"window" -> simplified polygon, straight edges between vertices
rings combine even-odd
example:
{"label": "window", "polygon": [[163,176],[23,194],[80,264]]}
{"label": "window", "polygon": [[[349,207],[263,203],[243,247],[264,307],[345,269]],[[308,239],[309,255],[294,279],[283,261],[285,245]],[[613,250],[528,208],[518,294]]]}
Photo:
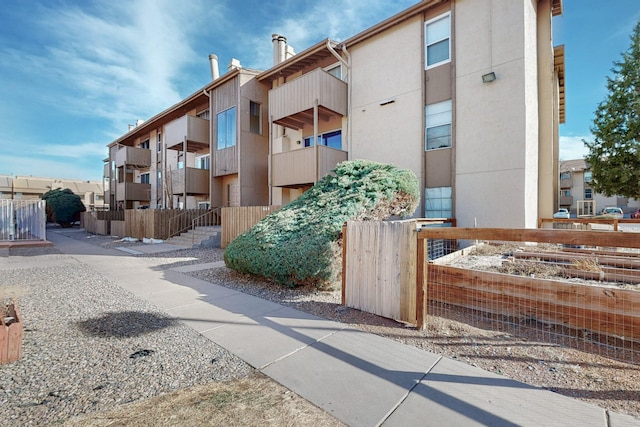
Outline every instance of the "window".
{"label": "window", "polygon": [[202,169],[209,170],[210,168],[210,157],[211,156],[207,155],[205,156],[201,156],[196,158],[196,164],[198,169]]}
{"label": "window", "polygon": [[150,144],[148,139],[144,141],[139,145],[139,148],[145,149],[149,149],[150,148]]}
{"label": "window", "polygon": [[426,68],[433,67],[450,61],[450,13],[446,14],[429,21],[425,25],[425,30],[426,50],[425,54],[426,62]]}
{"label": "window", "polygon": [[586,182],[588,183],[592,181],[592,172],[590,171],[585,171],[584,174],[584,182]]}
{"label": "window", "polygon": [[233,107],[229,109],[217,114],[217,149],[220,150],[231,147],[236,145],[236,108]]}
{"label": "window", "polygon": [[196,112],[196,117],[207,120],[211,119],[210,118],[210,114],[208,109],[197,113]]}
{"label": "window", "polygon": [[144,173],[140,175],[140,183],[144,184],[148,184],[150,183],[149,178],[150,173]]}
{"label": "window", "polygon": [[159,198],[162,193],[163,189],[162,180],[162,171],[158,171],[157,174],[157,193]]}
{"label": "window", "polygon": [[157,150],[159,153],[162,149],[162,137],[161,133],[158,133],[157,136]]}
{"label": "window", "polygon": [[563,180],[567,180],[571,179],[571,172],[564,172],[560,174],[560,179]]}
{"label": "window", "polygon": [[[320,145],[322,145],[341,150],[342,148],[342,144],[341,129],[336,131],[329,132],[322,134],[318,135],[318,140]],[[304,137],[304,146],[309,147],[313,146],[314,140],[313,136],[309,137]]]}
{"label": "window", "polygon": [[584,198],[587,199],[592,199],[592,189],[589,188],[584,190]]}
{"label": "window", "polygon": [[571,190],[561,190],[560,194],[562,198],[563,197],[570,197],[571,195]]}
{"label": "window", "polygon": [[451,187],[437,187],[433,188],[425,188],[425,218],[452,218],[452,191]]}
{"label": "window", "polygon": [[452,104],[451,100],[441,102],[426,106],[426,129],[425,133],[426,137],[425,149],[429,150],[441,148],[451,147],[451,137],[452,129],[451,125],[452,119]]}
{"label": "window", "polygon": [[342,79],[341,65],[338,62],[338,64],[328,67],[324,70],[328,73],[339,79]]}
{"label": "window", "polygon": [[256,134],[261,135],[261,104],[251,101],[250,102],[250,132]]}

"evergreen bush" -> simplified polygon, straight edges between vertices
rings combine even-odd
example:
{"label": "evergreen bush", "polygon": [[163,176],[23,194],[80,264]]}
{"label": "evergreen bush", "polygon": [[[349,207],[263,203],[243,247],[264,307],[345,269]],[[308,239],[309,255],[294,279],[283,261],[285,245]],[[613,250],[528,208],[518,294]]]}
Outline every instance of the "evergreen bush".
{"label": "evergreen bush", "polygon": [[240,272],[262,276],[291,287],[310,284],[323,287],[336,283],[341,273],[341,234],[343,224],[348,220],[382,220],[394,216],[405,217],[414,213],[419,200],[418,182],[414,172],[391,165],[362,160],[340,162],[334,170],[335,175],[327,175],[308,191],[278,211],[270,214],[252,228],[231,242],[225,251],[224,258],[227,266]]}
{"label": "evergreen bush", "polygon": [[80,220],[80,213],[87,211],[80,196],[76,195],[69,189],[53,189],[43,194],[40,198],[46,201],[46,205],[47,221],[54,222],[59,224],[63,227],[70,227],[76,221]]}

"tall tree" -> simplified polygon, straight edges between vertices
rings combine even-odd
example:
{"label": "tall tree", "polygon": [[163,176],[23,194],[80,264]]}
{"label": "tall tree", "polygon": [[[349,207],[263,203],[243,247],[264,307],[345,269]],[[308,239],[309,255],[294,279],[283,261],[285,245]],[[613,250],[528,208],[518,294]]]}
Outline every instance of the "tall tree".
{"label": "tall tree", "polygon": [[585,159],[590,165],[593,179],[592,184],[594,190],[607,196],[618,195],[631,198],[640,198],[640,20],[636,25],[631,36],[631,45],[622,55],[622,60],[614,62],[613,77],[607,77],[608,96],[597,107],[591,130],[594,137],[593,142],[583,141],[590,151]]}
{"label": "tall tree", "polygon": [[86,210],[81,198],[69,189],[54,189],[42,194],[41,199],[46,201],[46,209],[48,221],[57,223],[64,227],[71,227],[74,222],[80,220],[80,213]]}

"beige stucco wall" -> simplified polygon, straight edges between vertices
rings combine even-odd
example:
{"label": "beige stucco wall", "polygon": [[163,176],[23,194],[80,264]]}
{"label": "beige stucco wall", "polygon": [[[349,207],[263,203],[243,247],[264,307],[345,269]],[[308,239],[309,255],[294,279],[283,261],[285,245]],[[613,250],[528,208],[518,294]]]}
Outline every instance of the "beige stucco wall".
{"label": "beige stucco wall", "polygon": [[[378,36],[372,38],[351,48],[352,70],[350,87],[352,98],[351,112],[352,137],[350,159],[365,159],[394,164],[413,170],[422,185],[424,180],[422,168],[424,155],[423,129],[424,125],[424,108],[422,82],[423,78],[422,45],[423,20],[421,16],[417,16]],[[424,208],[422,202],[416,211],[416,216],[423,216]],[[385,105],[380,105],[383,101],[392,99],[396,101]]]}
{"label": "beige stucco wall", "polygon": [[[537,223],[537,200],[538,118],[536,44],[536,17],[530,0],[491,0],[488,5],[484,2],[466,2],[458,4],[454,10],[456,96],[455,103],[455,193],[456,216],[459,226],[473,226],[477,219],[481,227],[535,227]],[[490,83],[482,83],[482,75],[491,71],[496,72],[497,80]]]}

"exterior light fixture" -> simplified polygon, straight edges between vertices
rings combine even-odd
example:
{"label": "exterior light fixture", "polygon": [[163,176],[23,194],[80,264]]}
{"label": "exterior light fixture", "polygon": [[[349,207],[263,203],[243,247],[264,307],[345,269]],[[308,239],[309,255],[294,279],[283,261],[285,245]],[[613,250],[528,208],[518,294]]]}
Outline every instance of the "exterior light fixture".
{"label": "exterior light fixture", "polygon": [[482,75],[482,79],[483,83],[489,83],[495,80],[496,80],[496,76],[495,72],[492,72]]}

